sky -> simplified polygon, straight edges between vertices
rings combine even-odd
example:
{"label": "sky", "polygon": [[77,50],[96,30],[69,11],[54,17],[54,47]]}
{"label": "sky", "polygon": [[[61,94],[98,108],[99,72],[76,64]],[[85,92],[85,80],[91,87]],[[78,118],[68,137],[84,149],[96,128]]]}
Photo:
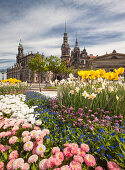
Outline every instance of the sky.
{"label": "sky", "polygon": [[72,51],[73,47],[74,48],[76,36],[77,31],[77,37],[79,44],[81,52],[85,46],[88,54],[99,55],[104,55],[107,51],[107,53],[111,53],[114,49],[120,53],[125,53],[125,0],[60,0],[0,0],[0,69],[5,69],[12,66],[16,63],[16,57],[18,50],[18,46],[20,39],[21,39],[24,50],[24,55],[31,51],[34,53],[38,52],[40,53],[44,53],[45,56],[55,55],[59,57],[61,56],[61,46],[63,41],[63,37],[65,25],[65,20],[66,22],[69,43]]}

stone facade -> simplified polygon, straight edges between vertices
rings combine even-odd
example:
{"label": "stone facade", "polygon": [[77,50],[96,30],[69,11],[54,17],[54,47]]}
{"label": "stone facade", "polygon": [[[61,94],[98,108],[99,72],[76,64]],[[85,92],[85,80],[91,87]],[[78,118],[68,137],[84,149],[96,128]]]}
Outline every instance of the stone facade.
{"label": "stone facade", "polygon": [[[33,82],[36,83],[38,82],[38,74],[34,73],[29,69],[28,65],[29,59],[34,57],[36,54],[31,53],[27,55],[24,55],[23,51],[23,47],[21,41],[20,42],[18,48],[18,53],[16,57],[16,64],[10,68],[7,69],[7,78],[15,78],[20,80],[24,82],[33,83]],[[41,75],[41,82],[48,82],[52,79],[53,75],[51,72],[47,72],[47,73],[42,72]],[[41,56],[44,61],[44,55],[42,54]]]}
{"label": "stone facade", "polygon": [[100,56],[95,57],[97,58],[92,59],[89,61],[90,69],[95,69],[93,70],[100,69],[105,69],[107,71],[113,71],[115,69],[119,69],[117,68],[121,67],[125,68],[125,54],[121,53],[117,53],[114,49],[113,52],[109,54],[105,53],[107,54]]}

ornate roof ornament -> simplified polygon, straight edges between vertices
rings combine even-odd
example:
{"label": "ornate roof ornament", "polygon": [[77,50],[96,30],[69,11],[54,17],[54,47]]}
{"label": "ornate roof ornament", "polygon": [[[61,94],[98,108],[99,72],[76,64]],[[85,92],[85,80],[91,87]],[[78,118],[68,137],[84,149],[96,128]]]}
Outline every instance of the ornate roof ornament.
{"label": "ornate roof ornament", "polygon": [[22,43],[20,38],[19,46],[22,46]]}

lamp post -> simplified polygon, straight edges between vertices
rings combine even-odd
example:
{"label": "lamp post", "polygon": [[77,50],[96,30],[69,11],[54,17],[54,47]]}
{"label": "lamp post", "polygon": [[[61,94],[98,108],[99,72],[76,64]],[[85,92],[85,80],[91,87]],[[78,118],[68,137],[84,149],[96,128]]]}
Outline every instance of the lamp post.
{"label": "lamp post", "polygon": [[1,70],[2,78],[3,81],[4,79],[4,75],[5,71],[3,70]]}

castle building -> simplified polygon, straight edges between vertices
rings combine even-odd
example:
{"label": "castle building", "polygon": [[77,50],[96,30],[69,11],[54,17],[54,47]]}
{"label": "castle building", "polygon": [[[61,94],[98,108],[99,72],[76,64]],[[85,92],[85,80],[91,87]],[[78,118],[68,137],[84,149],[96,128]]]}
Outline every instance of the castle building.
{"label": "castle building", "polygon": [[[33,83],[31,82],[37,83],[38,81],[38,74],[35,73],[30,70],[28,66],[29,60],[29,59],[34,57],[36,54],[37,53],[33,54],[32,52],[27,55],[24,55],[23,49],[24,50],[22,45],[21,40],[20,40],[18,48],[18,53],[16,57],[16,64],[10,68],[7,68],[7,78],[15,78],[20,80],[24,82]],[[51,72],[46,72],[48,73],[41,73],[41,82],[50,81],[50,80],[52,77],[53,76]],[[44,56],[45,55],[41,54],[42,59],[44,60]]]}
{"label": "castle building", "polygon": [[74,49],[71,51],[71,66],[75,66],[75,67],[79,66],[80,62],[79,64],[80,60],[80,57],[81,59],[80,54],[80,49],[78,45],[77,37],[76,35],[76,40]]}
{"label": "castle building", "polygon": [[[61,60],[62,60],[66,61],[67,65],[67,66],[77,68],[85,68],[85,69],[89,67],[89,58],[90,60],[91,56],[89,56],[85,48],[84,46],[84,48],[81,52],[78,44],[77,35],[76,33],[76,37],[75,45],[74,49],[71,51],[71,55],[70,52],[70,46],[68,42],[68,36],[66,32],[66,23],[65,25],[65,30],[63,39],[63,43],[61,49]],[[93,57],[94,59],[94,56]]]}
{"label": "castle building", "polygon": [[[66,61],[67,62],[67,66],[72,67],[75,69],[85,70],[94,69],[94,70],[101,69],[105,69],[107,71],[113,71],[113,70],[118,68],[121,67],[125,68],[125,54],[121,53],[117,53],[116,50],[113,50],[113,52],[108,54],[107,53],[101,56],[93,56],[93,54],[88,55],[88,54],[85,48],[81,51],[80,50],[77,38],[77,34],[76,33],[76,38],[75,45],[72,51],[70,56],[70,45],[68,43],[68,36],[66,32],[66,23],[65,25],[65,30],[62,47],[61,50],[61,59]],[[124,76],[125,78],[125,74],[124,72]]]}

